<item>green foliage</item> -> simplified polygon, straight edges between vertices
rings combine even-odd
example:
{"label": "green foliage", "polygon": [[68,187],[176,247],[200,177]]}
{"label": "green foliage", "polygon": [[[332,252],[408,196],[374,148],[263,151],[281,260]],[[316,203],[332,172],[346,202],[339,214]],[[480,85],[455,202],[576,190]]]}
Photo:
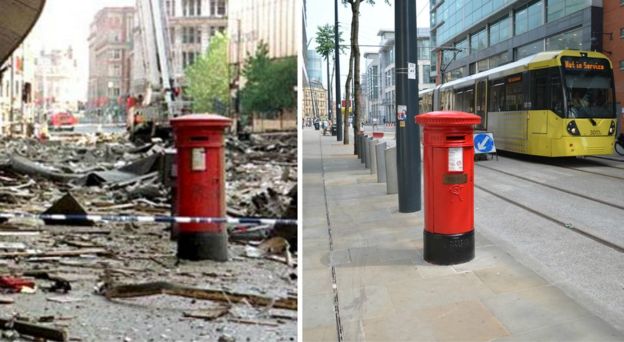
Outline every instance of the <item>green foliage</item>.
{"label": "green foliage", "polygon": [[193,111],[198,113],[205,112],[224,114],[228,111],[226,109],[229,102],[229,78],[227,58],[228,39],[223,33],[216,33],[211,39],[207,51],[193,64],[186,68],[185,72],[189,85],[187,90],[193,99]]}
{"label": "green foliage", "polygon": [[297,84],[297,62],[296,57],[290,57],[270,60],[268,46],[266,43],[262,42],[258,46],[255,55],[248,55],[243,70],[243,76],[245,76],[246,83],[240,94],[241,106],[244,113],[258,112],[261,113],[273,113],[280,112],[285,109],[294,109],[296,105],[296,95],[294,89]]}
{"label": "green foliage", "polygon": [[[334,54],[335,47],[334,38],[335,38],[334,25],[327,24],[319,27],[318,26],[315,40],[317,45],[316,50],[317,53],[327,59]],[[338,34],[339,40],[339,45],[340,53],[344,52],[345,46],[343,45],[344,39],[342,37],[342,31],[339,30]]]}

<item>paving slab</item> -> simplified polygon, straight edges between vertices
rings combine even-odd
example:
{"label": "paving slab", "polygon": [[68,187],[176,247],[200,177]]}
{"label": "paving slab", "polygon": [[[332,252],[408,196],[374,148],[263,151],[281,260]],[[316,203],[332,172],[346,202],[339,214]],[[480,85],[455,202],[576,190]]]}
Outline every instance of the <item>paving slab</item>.
{"label": "paving slab", "polygon": [[[509,253],[507,245],[476,231],[476,258],[467,263],[450,266],[431,265],[423,260],[423,213],[398,213],[397,195],[387,195],[385,184],[378,184],[352,153],[352,145],[335,144],[335,138],[318,136],[317,131],[303,130],[303,157],[321,155],[321,171],[308,175],[304,165],[303,190],[304,195],[310,180],[315,196],[303,196],[303,207],[310,205],[316,209],[304,210],[303,236],[314,237],[310,243],[303,242],[304,281],[315,281],[303,287],[303,341],[338,341],[338,330],[343,341],[483,341],[606,340],[624,339],[621,332],[570,297],[555,284],[522,263]],[[525,218],[506,217],[512,228],[523,227]],[[326,216],[308,221],[307,213],[318,216],[326,202],[328,211]],[[498,209],[498,215],[518,215],[513,210]],[[338,321],[334,309],[334,292],[338,300]],[[336,293],[332,287],[331,272],[335,273]],[[325,249],[321,238],[323,234],[327,236]],[[317,191],[320,183],[324,191]],[[307,268],[313,270],[306,276]],[[308,256],[314,260],[307,263]],[[563,328],[567,324],[575,325]]]}

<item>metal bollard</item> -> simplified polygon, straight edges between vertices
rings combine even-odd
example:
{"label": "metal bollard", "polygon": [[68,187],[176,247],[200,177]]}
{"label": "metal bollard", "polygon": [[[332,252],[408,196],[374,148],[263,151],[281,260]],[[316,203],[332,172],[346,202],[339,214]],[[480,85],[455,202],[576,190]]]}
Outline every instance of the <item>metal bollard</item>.
{"label": "metal bollard", "polygon": [[369,142],[373,139],[371,138],[367,138],[364,145],[365,147],[365,152],[366,156],[365,161],[365,168],[369,169],[371,166],[370,167],[371,155],[371,151]]}
{"label": "metal bollard", "polygon": [[394,194],[398,193],[398,186],[397,163],[397,154],[396,147],[393,147],[386,149],[385,154],[386,178],[387,194]]}
{"label": "metal bollard", "polygon": [[375,146],[376,152],[377,177],[377,181],[378,183],[382,183],[386,181],[386,173],[385,158],[386,142],[381,142]]}
{"label": "metal bollard", "polygon": [[375,146],[378,144],[379,140],[375,139],[374,139],[370,141],[369,140],[370,157],[371,155],[370,166],[370,172],[371,174],[375,174],[377,169],[376,164],[377,166],[376,157],[376,150]]}
{"label": "metal bollard", "polygon": [[358,143],[357,149],[358,160],[362,160],[362,145],[363,137],[364,137],[363,133],[357,136],[357,145]]}
{"label": "metal bollard", "polygon": [[367,154],[366,153],[366,149],[368,137],[369,136],[365,135],[362,138],[361,144],[362,152],[361,150],[362,154],[361,163],[366,164],[366,158]]}

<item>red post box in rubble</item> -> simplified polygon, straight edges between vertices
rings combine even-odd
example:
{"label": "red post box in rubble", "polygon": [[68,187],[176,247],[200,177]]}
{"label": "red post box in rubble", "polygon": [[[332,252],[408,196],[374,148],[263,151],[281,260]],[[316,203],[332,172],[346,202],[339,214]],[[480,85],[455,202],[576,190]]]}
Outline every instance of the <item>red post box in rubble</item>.
{"label": "red post box in rubble", "polygon": [[[173,130],[177,152],[177,192],[176,215],[181,216],[226,217],[225,191],[224,130],[231,125],[231,120],[223,116],[208,114],[192,114],[171,119],[171,125]],[[225,223],[178,223],[178,257],[182,259],[195,260],[207,260],[226,261],[228,257],[227,231]]]}
{"label": "red post box in rubble", "polygon": [[424,127],[424,195],[425,203],[424,260],[434,264],[446,265],[457,264],[469,261],[474,258],[474,173],[473,126],[482,120],[477,115],[461,112],[446,111],[425,113],[415,117],[416,122]]}

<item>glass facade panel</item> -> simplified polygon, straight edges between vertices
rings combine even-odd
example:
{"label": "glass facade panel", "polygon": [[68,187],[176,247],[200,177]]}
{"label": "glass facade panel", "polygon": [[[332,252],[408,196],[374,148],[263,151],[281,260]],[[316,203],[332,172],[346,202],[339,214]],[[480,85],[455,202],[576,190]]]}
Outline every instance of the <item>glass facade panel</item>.
{"label": "glass facade panel", "polygon": [[511,62],[510,54],[506,51],[504,52],[490,57],[489,66],[489,68],[494,68],[501,65]]}
{"label": "glass facade panel", "polygon": [[517,60],[531,55],[539,52],[544,51],[544,40],[540,40],[535,42],[524,45],[515,49],[515,60]]}
{"label": "glass facade panel", "polygon": [[484,59],[477,62],[477,72],[480,72],[485,71],[489,69],[489,59]]}
{"label": "glass facade panel", "polygon": [[624,39],[624,28],[620,28],[620,38]]}
{"label": "glass facade panel", "polygon": [[468,39],[465,39],[455,44],[455,48],[462,50],[457,53],[457,59],[460,59],[465,57],[468,56],[469,52],[469,48]]}
{"label": "glass facade panel", "polygon": [[582,29],[578,28],[550,37],[546,39],[546,50],[556,50],[571,49],[575,49],[582,50],[582,41],[581,37],[582,33]]}
{"label": "glass facade panel", "polygon": [[418,55],[417,59],[422,60],[427,60],[431,58],[431,47],[430,40],[428,39],[418,39]]}
{"label": "glass facade panel", "polygon": [[591,2],[584,0],[549,0],[547,4],[547,18],[548,22],[550,22],[558,19],[573,13],[590,6]]}
{"label": "glass facade panel", "polygon": [[494,45],[499,42],[503,41],[511,37],[510,20],[509,16],[498,21],[490,26],[490,38],[489,40],[490,46]]}
{"label": "glass facade panel", "polygon": [[435,34],[437,41],[440,45],[446,43],[460,33],[468,29],[491,14],[516,1],[517,0],[449,0],[442,3],[432,14],[431,25],[432,27],[437,24],[441,24],[437,29]]}
{"label": "glass facade panel", "polygon": [[470,47],[471,53],[473,53],[480,50],[488,47],[487,36],[486,28],[482,30],[470,36]]}
{"label": "glass facade panel", "polygon": [[424,65],[423,68],[423,78],[422,83],[432,83],[431,80],[431,69],[430,65]]}
{"label": "glass facade panel", "polygon": [[517,35],[526,32],[535,28],[543,24],[544,22],[544,5],[542,0],[540,0],[520,9],[516,11],[514,15],[515,19],[515,34]]}

